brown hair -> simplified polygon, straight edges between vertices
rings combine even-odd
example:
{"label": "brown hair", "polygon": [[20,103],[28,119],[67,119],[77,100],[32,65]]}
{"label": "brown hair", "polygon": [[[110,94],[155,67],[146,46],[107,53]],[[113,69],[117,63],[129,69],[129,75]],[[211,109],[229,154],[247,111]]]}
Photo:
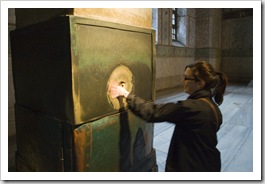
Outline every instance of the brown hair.
{"label": "brown hair", "polygon": [[192,71],[193,75],[195,79],[200,80],[205,82],[205,86],[204,89],[213,89],[213,93],[214,101],[219,105],[221,105],[223,101],[223,97],[227,83],[227,76],[222,72],[216,72],[213,67],[212,65],[205,61],[199,61],[190,65],[186,66],[186,68],[190,68]]}

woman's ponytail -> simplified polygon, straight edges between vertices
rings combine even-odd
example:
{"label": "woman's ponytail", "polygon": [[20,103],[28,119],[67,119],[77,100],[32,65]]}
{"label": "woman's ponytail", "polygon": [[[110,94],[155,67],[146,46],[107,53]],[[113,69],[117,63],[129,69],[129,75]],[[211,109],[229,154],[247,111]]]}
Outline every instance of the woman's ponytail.
{"label": "woman's ponytail", "polygon": [[221,105],[223,101],[223,98],[227,83],[227,77],[224,73],[220,72],[216,72],[216,73],[218,80],[216,86],[214,90],[213,95],[215,102],[219,105]]}
{"label": "woman's ponytail", "polygon": [[205,83],[204,89],[209,90],[213,90],[212,94],[212,98],[213,96],[215,102],[219,105],[221,105],[223,101],[223,98],[227,84],[227,77],[225,73],[221,72],[216,72],[211,64],[205,61],[199,61],[197,62],[189,65],[184,69],[189,68],[190,68],[195,78],[201,81],[204,81]]}

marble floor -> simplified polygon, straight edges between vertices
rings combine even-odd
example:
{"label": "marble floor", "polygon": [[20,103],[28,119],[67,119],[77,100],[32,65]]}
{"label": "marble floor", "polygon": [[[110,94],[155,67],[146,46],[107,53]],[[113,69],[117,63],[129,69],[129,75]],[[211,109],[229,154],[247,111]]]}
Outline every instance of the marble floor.
{"label": "marble floor", "polygon": [[[225,94],[223,103],[220,107],[223,117],[223,123],[217,134],[218,138],[218,144],[217,146],[221,153],[222,172],[253,172],[253,90],[252,83],[244,85],[242,84],[232,84],[228,85]],[[154,124],[154,147],[156,150],[158,170],[160,172],[164,172],[165,168],[165,162],[169,145],[174,127],[174,125],[166,122]],[[186,99],[188,95],[181,90],[183,89],[175,89],[171,90],[159,92],[158,91],[155,103],[162,103],[173,102],[177,100]]]}

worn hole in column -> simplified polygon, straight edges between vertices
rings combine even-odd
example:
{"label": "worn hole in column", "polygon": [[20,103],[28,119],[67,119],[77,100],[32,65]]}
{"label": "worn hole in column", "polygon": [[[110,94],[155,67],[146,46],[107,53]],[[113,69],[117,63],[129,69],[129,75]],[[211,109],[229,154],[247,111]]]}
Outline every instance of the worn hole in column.
{"label": "worn hole in column", "polygon": [[127,107],[127,103],[125,99],[125,98],[120,99],[116,98],[112,98],[110,94],[110,86],[115,83],[123,87],[129,92],[131,92],[133,88],[133,75],[129,68],[127,66],[121,65],[114,69],[109,78],[107,85],[107,97],[110,104],[114,109],[119,110],[121,107],[121,103],[123,107],[121,108]]}

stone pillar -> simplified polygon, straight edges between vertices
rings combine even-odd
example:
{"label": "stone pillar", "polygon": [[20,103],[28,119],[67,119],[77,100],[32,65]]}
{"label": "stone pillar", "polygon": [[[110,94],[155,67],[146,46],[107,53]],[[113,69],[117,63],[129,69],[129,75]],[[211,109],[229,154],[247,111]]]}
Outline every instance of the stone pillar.
{"label": "stone pillar", "polygon": [[188,8],[187,10],[187,14],[186,18],[187,22],[187,31],[186,36],[187,34],[186,39],[187,39],[186,43],[186,47],[189,48],[195,48],[195,34],[196,18],[196,9],[192,8]]}
{"label": "stone pillar", "polygon": [[12,65],[16,98],[15,106],[17,147],[16,156],[16,171],[94,171],[98,172],[109,171],[132,171],[157,171],[155,150],[153,148],[153,124],[146,123],[128,109],[125,99],[112,98],[109,92],[110,86],[113,82],[123,84],[124,88],[140,96],[149,101],[154,101],[155,51],[155,35],[151,27],[152,9],[25,9],[17,9],[17,23],[20,27],[11,32]]}
{"label": "stone pillar", "polygon": [[222,10],[220,9],[210,9],[204,8],[206,9],[196,9],[196,42],[196,47],[195,60],[204,60],[208,61],[214,66],[216,70],[220,70],[220,64],[221,42],[221,20]]}
{"label": "stone pillar", "polygon": [[249,83],[253,78],[253,17],[253,8],[242,9],[236,8],[235,9],[231,8],[232,9],[223,9],[222,30],[222,56],[221,54],[222,62],[222,66],[221,64],[222,69],[228,76],[230,82],[243,83]]}
{"label": "stone pillar", "polygon": [[171,35],[172,25],[171,20],[172,20],[171,16],[172,16],[170,8],[161,8],[163,9],[159,9],[158,15],[159,19],[159,25],[158,30],[159,28],[158,35],[158,44],[161,45],[172,45],[172,39]]}

